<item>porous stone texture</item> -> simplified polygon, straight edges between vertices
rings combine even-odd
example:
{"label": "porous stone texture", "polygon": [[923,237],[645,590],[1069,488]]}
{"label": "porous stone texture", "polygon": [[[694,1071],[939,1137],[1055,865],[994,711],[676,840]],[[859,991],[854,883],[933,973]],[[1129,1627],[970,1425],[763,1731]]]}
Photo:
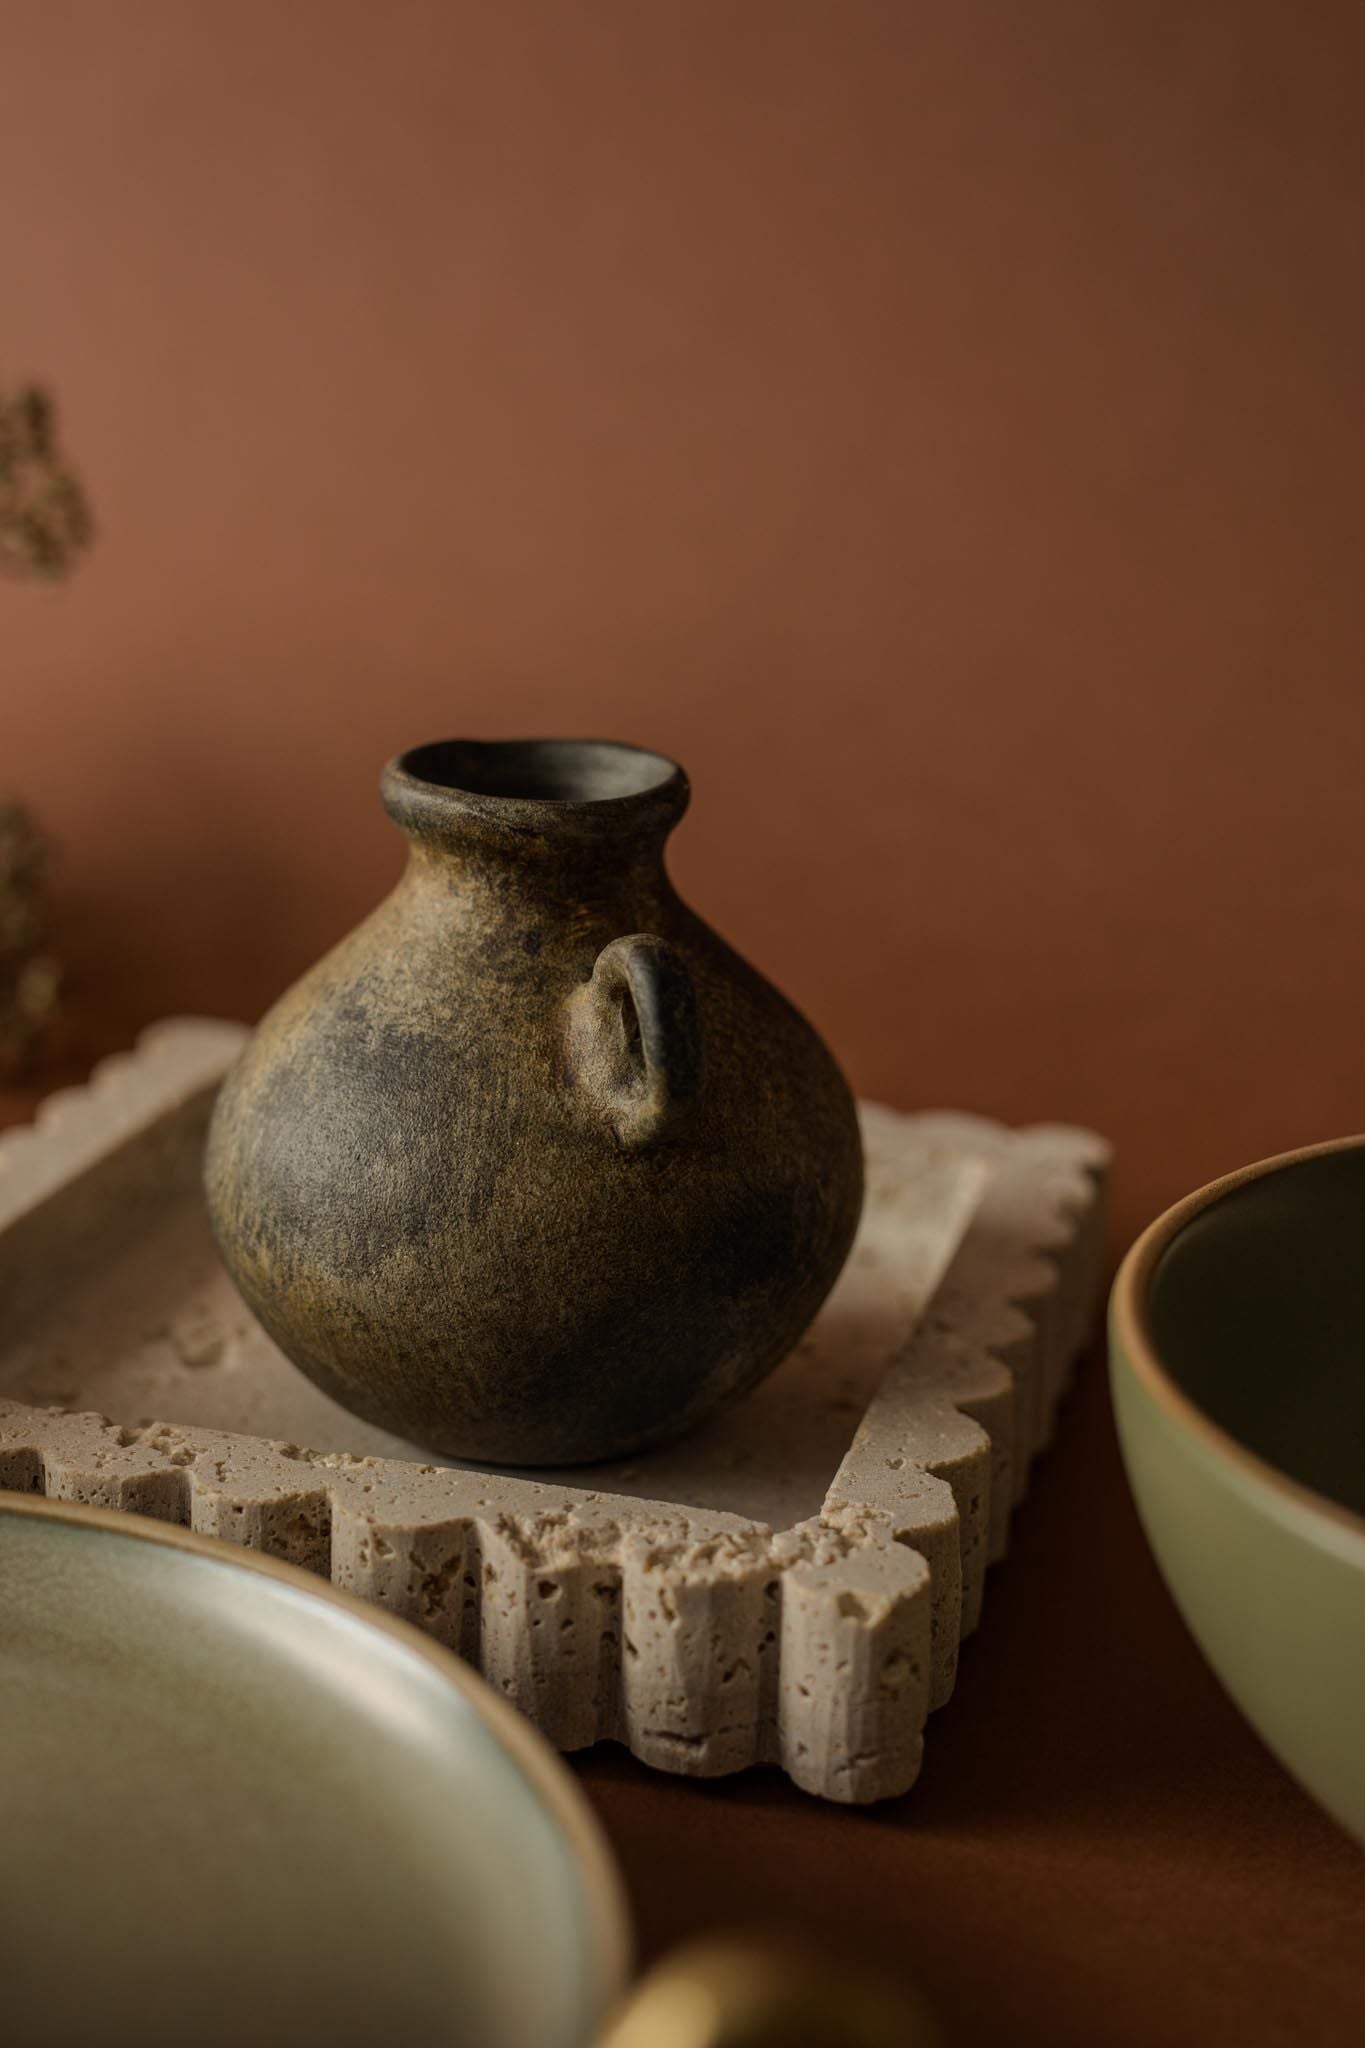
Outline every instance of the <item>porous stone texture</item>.
{"label": "porous stone texture", "polygon": [[810,1334],[764,1387],[690,1438],[635,1461],[554,1474],[480,1471],[441,1461],[349,1417],[289,1367],[234,1294],[215,1256],[197,1189],[203,1137],[216,1086],[243,1040],[238,1026],[184,1020],[161,1026],[0,1143],[0,1485],[151,1514],[288,1558],[414,1621],[460,1652],[565,1750],[615,1738],[657,1768],[704,1777],[771,1762],[820,1797],[861,1803],[905,1791],[919,1769],[925,1716],[952,1692],[959,1641],[979,1620],[987,1564],[1004,1555],[1009,1523],[1093,1315],[1101,1274],[1105,1144],[1090,1133],[1053,1125],[1012,1132],[979,1117],[862,1108],[869,1194],[854,1255]]}

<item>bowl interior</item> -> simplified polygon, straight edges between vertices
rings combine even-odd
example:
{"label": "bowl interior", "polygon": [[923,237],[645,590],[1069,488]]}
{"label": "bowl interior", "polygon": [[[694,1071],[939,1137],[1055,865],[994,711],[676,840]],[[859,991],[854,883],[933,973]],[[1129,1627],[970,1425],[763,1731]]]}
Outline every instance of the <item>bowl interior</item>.
{"label": "bowl interior", "polygon": [[1170,1377],[1205,1414],[1238,1442],[1287,1476],[1348,1510],[1365,1515],[1365,1140],[1352,1146],[1305,1157],[1238,1184],[1195,1215],[1174,1237],[1158,1261],[1148,1290],[1147,1311],[1151,1339]]}
{"label": "bowl interior", "polygon": [[503,1709],[453,1668],[339,1601],[235,1560],[99,1522],[42,1515],[0,1495],[0,1815],[6,1866],[0,1948],[5,2010],[26,2042],[137,2041],[374,2043],[478,2043],[480,2048],[579,2048],[594,2030],[604,1989],[593,1924],[593,1837],[557,1762],[528,1734],[503,1735]]}

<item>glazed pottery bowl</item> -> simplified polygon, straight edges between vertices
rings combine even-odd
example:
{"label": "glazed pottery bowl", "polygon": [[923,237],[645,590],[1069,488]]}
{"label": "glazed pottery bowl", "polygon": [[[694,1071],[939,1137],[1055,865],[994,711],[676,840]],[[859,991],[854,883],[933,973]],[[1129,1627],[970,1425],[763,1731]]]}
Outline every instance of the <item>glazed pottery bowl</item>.
{"label": "glazed pottery bowl", "polygon": [[1301,1783],[1360,1840],[1365,1841],[1365,1136],[1273,1158],[1205,1187],[1159,1218],[1131,1250],[1116,1279],[1111,1306],[1111,1369],[1122,1452],[1145,1528],[1170,1590],[1213,1667],[1259,1733]]}
{"label": "glazed pottery bowl", "polygon": [[0,1973],[5,2017],[29,2048],[77,2042],[239,2044],[463,2043],[463,2048],[587,2048],[625,1982],[626,1928],[612,1865],[575,1784],[538,1736],[454,1657],[415,1631],[290,1567],[142,1518],[0,1493],[0,1826],[6,1850],[0,1889]]}

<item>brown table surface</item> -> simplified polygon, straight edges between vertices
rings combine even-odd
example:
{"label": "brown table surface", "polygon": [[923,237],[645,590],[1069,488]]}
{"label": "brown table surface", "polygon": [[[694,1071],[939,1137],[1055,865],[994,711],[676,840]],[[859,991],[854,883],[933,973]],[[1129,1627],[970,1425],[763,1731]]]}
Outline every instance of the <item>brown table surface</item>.
{"label": "brown table surface", "polygon": [[[370,791],[388,753],[445,732],[607,731],[676,753],[697,788],[674,863],[687,894],[820,1023],[864,1095],[1096,1125],[1118,1145],[1115,1248],[1177,1194],[1247,1159],[1365,1124],[1365,581],[1363,565],[1365,18],[1354,5],[1241,0],[928,6],[913,0],[699,0],[687,8],[235,0],[231,6],[68,0],[6,21],[0,183],[8,197],[1,369],[50,376],[100,517],[101,543],[67,589],[3,588],[0,779],[30,797],[60,843],[59,936],[72,973],[67,1072],[168,1010],[253,1015],[386,885],[398,851]],[[621,1856],[647,1954],[697,1930],[762,1924],[917,1975],[962,2043],[1351,2045],[1365,2038],[1365,1862],[1284,1776],[1219,1693],[1157,1581],[1120,1474],[1099,1358],[1081,1377],[908,1799],[865,1814],[824,1808],[767,1774],[707,1788],[653,1777],[609,1751],[575,1765]]]}
{"label": "brown table surface", "polygon": [[[774,1771],[703,1785],[661,1777],[607,1745],[573,1761],[618,1853],[647,1959],[687,1937],[719,1932],[770,1935],[913,1978],[932,1997],[962,2048],[1003,2039],[1068,2047],[1156,2043],[1359,2044],[1365,2024],[1365,1859],[1276,1765],[1213,1680],[1164,1591],[1140,1532],[1118,1459],[1101,1354],[1085,1363],[1052,1450],[1036,1468],[1032,1494],[1017,1514],[1009,1558],[991,1573],[982,1630],[965,1648],[955,1697],[929,1723],[923,1777],[906,1798],[867,1810],[830,1808],[797,1792]],[[1134,1118],[1117,1088],[1107,1126],[1120,1140],[1119,1233],[1135,1227],[1132,1183],[1148,1175],[1174,1196],[1189,1176],[1164,1170],[1167,1131]],[[76,1005],[47,1082],[78,1079],[93,1053],[128,1041],[127,1019],[107,1023]],[[0,1121],[28,1114],[38,1084],[0,1091]],[[180,1008],[173,979],[146,1014]]]}

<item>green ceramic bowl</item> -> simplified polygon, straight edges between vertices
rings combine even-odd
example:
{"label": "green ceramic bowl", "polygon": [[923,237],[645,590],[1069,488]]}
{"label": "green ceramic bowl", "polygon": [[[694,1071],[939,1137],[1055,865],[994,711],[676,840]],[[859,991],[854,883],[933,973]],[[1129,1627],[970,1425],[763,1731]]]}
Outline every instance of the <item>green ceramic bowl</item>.
{"label": "green ceramic bowl", "polygon": [[1271,1158],[1202,1189],[1162,1216],[1131,1249],[1117,1277],[1111,1303],[1111,1369],[1122,1453],[1150,1543],[1179,1607],[1218,1675],[1259,1733],[1295,1776],[1355,1836],[1365,1843],[1365,1136]]}
{"label": "green ceramic bowl", "polygon": [[288,1566],[138,1517],[0,1494],[0,2037],[35,2048],[71,2048],[76,2042],[238,2048],[256,2043],[325,2048],[586,2048],[624,1984],[627,1930],[616,1878],[596,1825],[572,1779],[533,1730],[450,1654],[414,1630]]}

